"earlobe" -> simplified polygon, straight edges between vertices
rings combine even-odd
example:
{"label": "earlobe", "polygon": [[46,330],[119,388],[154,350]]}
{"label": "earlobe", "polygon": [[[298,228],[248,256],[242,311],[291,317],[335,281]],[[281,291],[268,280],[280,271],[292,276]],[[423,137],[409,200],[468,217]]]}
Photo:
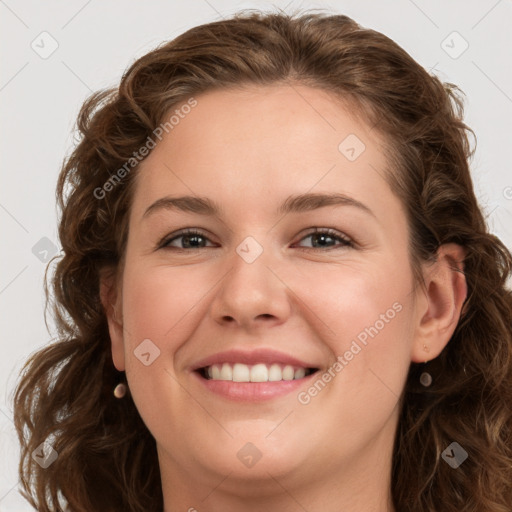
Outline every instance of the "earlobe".
{"label": "earlobe", "polygon": [[113,363],[117,370],[121,371],[125,370],[123,330],[122,314],[121,316],[122,306],[121,295],[117,281],[115,269],[109,269],[100,270],[100,299],[107,319],[111,344]]}
{"label": "earlobe", "polygon": [[420,290],[425,296],[417,302],[424,309],[419,312],[415,338],[412,348],[411,361],[419,363],[436,358],[449,342],[455,330],[460,318],[462,307],[467,295],[467,285],[464,272],[465,249],[459,245],[451,243],[440,246],[438,250],[436,263],[427,266],[424,271],[426,291]]}

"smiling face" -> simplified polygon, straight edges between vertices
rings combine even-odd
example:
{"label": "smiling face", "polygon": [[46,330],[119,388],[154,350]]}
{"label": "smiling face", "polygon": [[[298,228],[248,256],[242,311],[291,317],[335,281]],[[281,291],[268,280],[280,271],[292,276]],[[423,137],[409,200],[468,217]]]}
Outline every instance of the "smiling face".
{"label": "smiling face", "polygon": [[[386,165],[379,136],[323,91],[303,86],[278,86],[209,92],[197,97],[197,106],[170,131],[140,166],[130,217],[125,265],[117,301],[123,329],[110,319],[113,357],[117,369],[126,371],[129,387],[141,416],[156,440],[163,479],[186,494],[187,482],[205,496],[229,474],[214,494],[248,492],[257,481],[260,493],[279,491],[276,479],[306,506],[311,486],[350,482],[364,494],[373,478],[387,486],[400,397],[411,360],[421,358],[414,331],[425,305],[415,296],[408,252],[408,229],[403,207],[383,178]],[[182,236],[187,228],[196,232]],[[251,380],[271,382],[232,382]]]}

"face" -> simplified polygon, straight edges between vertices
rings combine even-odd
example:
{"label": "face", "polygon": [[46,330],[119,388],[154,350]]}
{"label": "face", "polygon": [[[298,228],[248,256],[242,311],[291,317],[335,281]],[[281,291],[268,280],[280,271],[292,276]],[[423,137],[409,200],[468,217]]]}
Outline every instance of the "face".
{"label": "face", "polygon": [[[409,234],[403,207],[383,177],[386,164],[381,138],[346,106],[324,92],[304,86],[277,86],[207,93],[196,97],[197,105],[175,125],[140,166],[130,215],[125,264],[117,300],[123,326],[122,333],[111,327],[113,359],[118,369],[126,371],[130,391],[142,418],[156,440],[163,475],[180,475],[205,485],[231,474],[225,485],[238,489],[255,481],[265,485],[271,475],[291,485],[307,487],[313,479],[328,482],[377,460],[390,460],[399,402],[414,348],[414,327],[417,315],[407,243]],[[186,195],[197,199],[173,201]]]}

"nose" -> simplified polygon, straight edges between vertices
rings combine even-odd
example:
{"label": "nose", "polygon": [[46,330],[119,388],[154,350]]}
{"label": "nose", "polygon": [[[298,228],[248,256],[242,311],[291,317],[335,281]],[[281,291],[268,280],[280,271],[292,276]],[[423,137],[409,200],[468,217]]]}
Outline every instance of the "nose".
{"label": "nose", "polygon": [[291,314],[290,291],[279,271],[279,265],[272,264],[272,258],[264,251],[256,260],[249,262],[245,260],[235,252],[231,259],[232,265],[220,282],[210,305],[210,313],[214,321],[224,326],[234,326],[250,331],[266,326],[275,326],[284,323]]}

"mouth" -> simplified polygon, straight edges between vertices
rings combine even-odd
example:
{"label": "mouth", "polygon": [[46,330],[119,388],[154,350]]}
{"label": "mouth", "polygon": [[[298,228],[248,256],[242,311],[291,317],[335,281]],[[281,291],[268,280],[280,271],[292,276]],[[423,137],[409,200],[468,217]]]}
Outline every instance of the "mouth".
{"label": "mouth", "polygon": [[261,348],[250,350],[234,349],[212,355],[195,363],[190,369],[196,380],[210,396],[232,401],[250,403],[264,401],[292,394],[307,384],[321,368],[314,363],[310,363],[283,352],[276,351],[270,348]]}
{"label": "mouth", "polygon": [[218,381],[228,381],[242,383],[258,383],[300,380],[317,372],[319,368],[310,368],[286,364],[274,363],[270,364],[266,363],[259,363],[251,365],[242,363],[231,363],[225,362],[223,363],[210,365],[199,368],[196,371],[201,377],[207,380]]}

